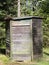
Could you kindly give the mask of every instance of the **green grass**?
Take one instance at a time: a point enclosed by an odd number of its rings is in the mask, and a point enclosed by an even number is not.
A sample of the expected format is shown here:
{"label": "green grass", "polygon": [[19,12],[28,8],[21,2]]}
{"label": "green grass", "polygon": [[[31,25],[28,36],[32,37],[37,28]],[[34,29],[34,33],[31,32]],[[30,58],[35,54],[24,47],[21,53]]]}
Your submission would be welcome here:
{"label": "green grass", "polygon": [[[47,55],[43,53],[43,57],[42,60],[38,61],[38,65],[49,65],[49,55]],[[43,52],[45,52],[49,54],[49,48],[43,48]]]}
{"label": "green grass", "polygon": [[49,65],[49,62],[47,61],[42,61],[38,62],[38,65]]}
{"label": "green grass", "polygon": [[47,52],[48,54],[49,52],[49,48],[43,48],[43,51]]}
{"label": "green grass", "polygon": [[0,60],[5,64],[7,64],[9,60],[9,58],[4,55],[0,54]]}

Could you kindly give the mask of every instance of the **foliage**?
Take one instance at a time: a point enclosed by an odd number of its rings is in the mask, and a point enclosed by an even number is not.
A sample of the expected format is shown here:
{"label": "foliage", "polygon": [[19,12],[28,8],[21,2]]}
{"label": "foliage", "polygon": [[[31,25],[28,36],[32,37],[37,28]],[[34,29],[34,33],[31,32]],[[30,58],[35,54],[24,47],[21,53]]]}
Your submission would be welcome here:
{"label": "foliage", "polygon": [[43,41],[45,46],[48,47],[49,47],[49,17],[47,17],[47,18],[43,23]]}
{"label": "foliage", "polygon": [[22,0],[24,1],[21,0],[21,15],[24,16],[30,15],[28,16],[32,15],[36,16],[40,16],[44,18],[47,18],[43,20],[43,26],[42,24],[43,32],[43,46],[45,47],[49,47],[49,0],[30,0],[32,1],[28,0]]}
{"label": "foliage", "polygon": [[6,37],[5,32],[5,22],[0,22],[0,48],[5,48],[6,47],[5,40]]}
{"label": "foliage", "polygon": [[0,59],[3,63],[7,65],[8,61],[9,63],[9,58],[4,55],[1,55],[0,53]]}
{"label": "foliage", "polygon": [[49,47],[49,0],[42,0],[44,1],[40,0],[42,1],[38,1],[36,5],[36,11],[34,11],[34,15],[36,16],[40,16],[44,18],[47,18],[43,20],[43,26],[42,24],[43,32],[43,46],[45,47]]}
{"label": "foliage", "polygon": [[[17,5],[17,0],[0,0],[0,19],[4,18],[9,15],[10,16],[17,16],[17,7],[16,3]],[[6,33],[5,35],[6,32],[6,29],[5,28],[6,24],[5,21],[0,21],[0,48],[5,48],[6,46],[6,39],[5,41],[6,37]]]}
{"label": "foliage", "polygon": [[[21,16],[29,16],[33,15],[36,16],[40,16],[45,18],[47,19],[43,20],[43,27],[42,25],[43,29],[43,44],[44,42],[43,46],[49,46],[49,0],[20,0],[21,10]],[[18,0],[0,0],[0,19],[6,17],[8,15],[13,17],[17,17],[17,11],[18,5],[17,7]],[[5,46],[5,37],[6,39],[5,30],[6,32],[5,27],[5,22],[0,22],[0,47],[3,46]]]}

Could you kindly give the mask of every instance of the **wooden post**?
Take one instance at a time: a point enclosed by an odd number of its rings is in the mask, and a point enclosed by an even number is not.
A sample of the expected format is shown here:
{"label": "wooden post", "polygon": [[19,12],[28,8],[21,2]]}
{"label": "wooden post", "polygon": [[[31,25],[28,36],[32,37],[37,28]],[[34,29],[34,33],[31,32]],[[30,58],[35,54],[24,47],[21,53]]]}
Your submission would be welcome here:
{"label": "wooden post", "polygon": [[40,19],[33,19],[33,25],[32,23],[33,29],[33,55],[34,59],[37,59],[41,57],[42,55],[42,41],[43,43],[42,34],[42,20]]}
{"label": "wooden post", "polygon": [[18,0],[18,17],[20,17],[20,0]]}
{"label": "wooden post", "polygon": [[10,21],[6,21],[6,55],[10,56]]}

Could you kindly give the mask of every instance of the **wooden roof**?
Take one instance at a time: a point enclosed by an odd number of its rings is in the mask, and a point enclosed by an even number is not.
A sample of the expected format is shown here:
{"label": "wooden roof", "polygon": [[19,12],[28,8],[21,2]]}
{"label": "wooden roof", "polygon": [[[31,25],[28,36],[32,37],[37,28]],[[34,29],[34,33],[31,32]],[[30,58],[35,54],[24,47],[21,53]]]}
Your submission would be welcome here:
{"label": "wooden roof", "polygon": [[24,20],[35,19],[46,19],[38,16],[27,16],[25,17],[6,17],[2,19],[0,19],[0,21],[8,21],[12,20],[15,21],[20,20]]}

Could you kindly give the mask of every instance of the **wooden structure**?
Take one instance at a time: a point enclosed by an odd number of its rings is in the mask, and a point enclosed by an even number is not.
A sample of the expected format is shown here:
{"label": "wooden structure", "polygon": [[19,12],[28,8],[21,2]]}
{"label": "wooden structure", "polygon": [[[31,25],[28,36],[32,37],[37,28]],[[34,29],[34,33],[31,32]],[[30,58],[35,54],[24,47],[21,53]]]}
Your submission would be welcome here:
{"label": "wooden structure", "polygon": [[6,19],[6,26],[7,24],[6,28],[7,26],[6,33],[7,33],[6,44],[7,45],[6,48],[7,46],[6,53],[8,55],[10,55],[11,59],[13,59],[19,61],[24,61],[29,60],[30,62],[33,58],[36,59],[40,58],[42,55],[42,45],[43,41],[42,36],[42,18],[38,17],[35,17],[32,16],[28,17],[23,17],[17,18],[13,18],[7,21]]}

